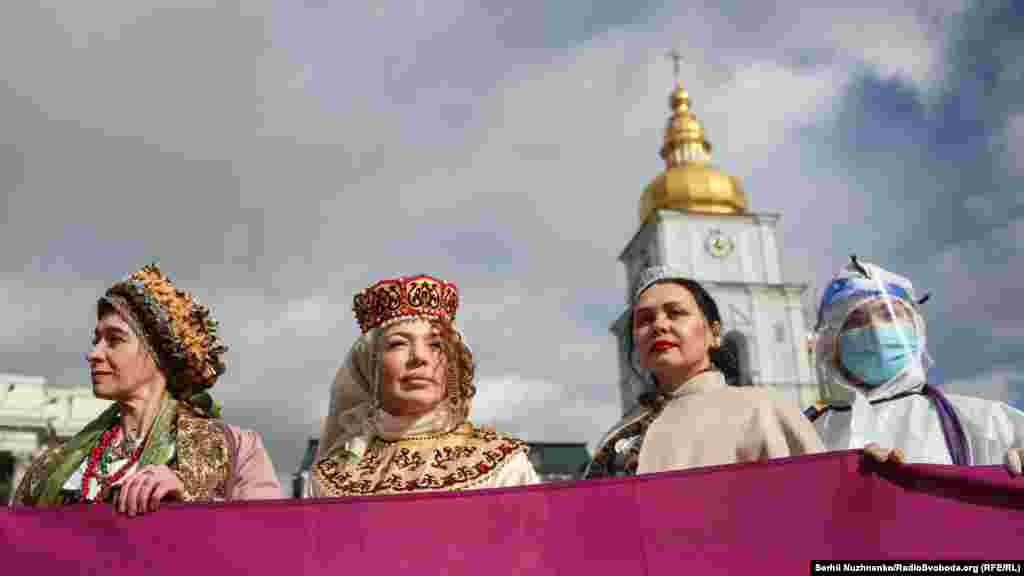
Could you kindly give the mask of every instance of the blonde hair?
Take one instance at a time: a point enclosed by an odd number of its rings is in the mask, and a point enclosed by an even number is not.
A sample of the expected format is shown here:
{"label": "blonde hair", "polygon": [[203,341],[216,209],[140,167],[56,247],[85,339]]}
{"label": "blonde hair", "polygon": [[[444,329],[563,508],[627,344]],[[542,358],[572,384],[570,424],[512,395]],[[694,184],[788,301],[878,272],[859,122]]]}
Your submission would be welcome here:
{"label": "blonde hair", "polygon": [[401,323],[419,320],[428,322],[437,329],[441,340],[442,353],[447,361],[445,399],[458,417],[462,419],[468,418],[471,401],[477,390],[473,382],[475,377],[475,362],[472,352],[463,339],[461,333],[448,322],[440,319],[414,317],[380,326],[372,339],[373,390],[371,392],[375,406],[379,408],[381,403],[381,393],[382,361],[384,341],[383,334],[386,329]]}

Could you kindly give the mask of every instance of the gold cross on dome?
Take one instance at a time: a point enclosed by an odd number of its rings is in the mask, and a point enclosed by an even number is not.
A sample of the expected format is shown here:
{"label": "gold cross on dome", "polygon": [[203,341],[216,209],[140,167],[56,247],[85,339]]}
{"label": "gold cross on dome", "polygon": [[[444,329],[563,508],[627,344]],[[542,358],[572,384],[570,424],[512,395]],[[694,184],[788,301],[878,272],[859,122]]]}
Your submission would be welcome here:
{"label": "gold cross on dome", "polygon": [[667,56],[673,61],[673,65],[674,79],[678,84],[680,73],[680,65],[683,57],[679,50],[675,48],[668,52]]}

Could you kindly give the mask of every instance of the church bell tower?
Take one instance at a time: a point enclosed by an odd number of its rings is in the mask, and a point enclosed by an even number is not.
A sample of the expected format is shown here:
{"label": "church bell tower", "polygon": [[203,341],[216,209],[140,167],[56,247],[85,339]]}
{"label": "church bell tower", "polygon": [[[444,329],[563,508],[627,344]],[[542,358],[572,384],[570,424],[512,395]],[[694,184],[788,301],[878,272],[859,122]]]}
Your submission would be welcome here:
{"label": "church bell tower", "polygon": [[675,267],[703,285],[717,302],[722,318],[722,341],[740,361],[739,385],[774,386],[804,409],[819,398],[806,346],[806,325],[802,297],[808,285],[784,282],[781,273],[777,228],[780,214],[750,213],[745,194],[738,179],[711,165],[711,146],[697,117],[691,112],[689,94],[678,81],[678,57],[676,53],[677,81],[669,99],[671,113],[660,150],[666,168],[645,187],[639,202],[640,228],[619,256],[628,277],[627,309],[610,328],[619,341],[620,386],[623,414],[632,409],[646,385],[634,374],[622,345],[632,291],[643,268],[660,264]]}

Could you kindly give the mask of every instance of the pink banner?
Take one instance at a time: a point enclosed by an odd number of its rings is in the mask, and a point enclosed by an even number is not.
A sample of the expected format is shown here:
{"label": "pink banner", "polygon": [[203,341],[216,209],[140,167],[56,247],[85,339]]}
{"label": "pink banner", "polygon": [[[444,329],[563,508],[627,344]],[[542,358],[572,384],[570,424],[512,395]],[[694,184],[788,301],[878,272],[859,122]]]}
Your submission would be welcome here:
{"label": "pink banner", "polygon": [[886,466],[865,462],[858,452],[848,451],[750,464],[723,466],[630,478],[541,485],[533,487],[391,497],[189,505],[173,504],[141,518],[125,518],[102,504],[43,510],[0,510],[0,564],[5,574],[22,576],[119,573],[182,575],[217,574],[296,575],[393,574],[412,569],[421,574],[466,574],[492,576],[519,574],[807,574],[810,559],[1018,559],[1024,556],[1024,478],[1011,479],[1002,467]]}

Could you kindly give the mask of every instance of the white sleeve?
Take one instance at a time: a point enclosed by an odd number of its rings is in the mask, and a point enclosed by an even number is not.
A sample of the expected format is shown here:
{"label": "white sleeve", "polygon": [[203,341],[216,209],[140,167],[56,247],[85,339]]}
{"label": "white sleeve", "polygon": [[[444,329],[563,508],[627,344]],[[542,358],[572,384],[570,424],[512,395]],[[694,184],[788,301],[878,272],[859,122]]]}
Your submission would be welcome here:
{"label": "white sleeve", "polygon": [[986,400],[979,398],[948,394],[947,398],[957,411],[972,451],[975,465],[1002,465],[1005,461],[1006,453],[1010,448],[1024,448],[1024,412],[1005,403]]}
{"label": "white sleeve", "polygon": [[539,477],[534,469],[525,452],[519,452],[511,457],[509,461],[504,465],[493,480],[485,486],[491,488],[519,486],[537,484],[541,482]]}

